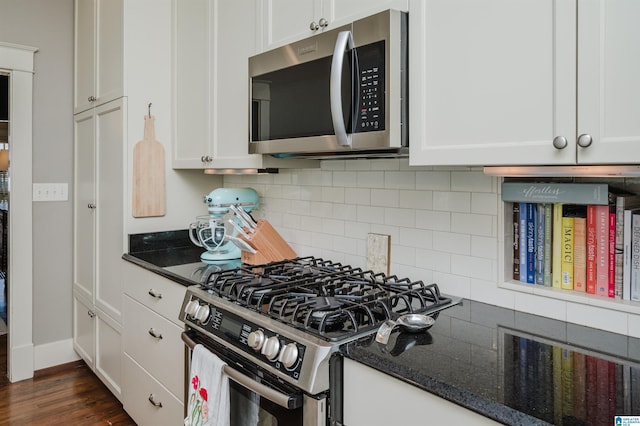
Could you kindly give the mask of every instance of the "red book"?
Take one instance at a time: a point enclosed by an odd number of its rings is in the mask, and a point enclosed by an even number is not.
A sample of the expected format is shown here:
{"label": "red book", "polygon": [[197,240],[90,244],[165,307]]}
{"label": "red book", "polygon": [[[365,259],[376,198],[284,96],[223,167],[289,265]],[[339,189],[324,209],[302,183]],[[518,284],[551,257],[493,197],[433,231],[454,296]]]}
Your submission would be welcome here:
{"label": "red book", "polygon": [[587,205],[587,223],[586,246],[586,292],[592,294],[596,294],[596,210],[595,205]]}
{"label": "red book", "polygon": [[613,298],[615,297],[615,257],[616,235],[616,212],[609,212],[609,262],[608,297]]}
{"label": "red book", "polygon": [[596,205],[596,295],[608,296],[609,286],[609,213],[609,205]]}

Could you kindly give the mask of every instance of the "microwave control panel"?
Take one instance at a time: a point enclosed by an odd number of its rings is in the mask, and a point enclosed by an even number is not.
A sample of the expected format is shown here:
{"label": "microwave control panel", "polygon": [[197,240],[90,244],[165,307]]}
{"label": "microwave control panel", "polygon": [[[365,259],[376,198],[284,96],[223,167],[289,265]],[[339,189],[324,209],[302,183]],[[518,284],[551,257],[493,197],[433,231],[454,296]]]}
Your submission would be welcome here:
{"label": "microwave control panel", "polygon": [[364,132],[385,130],[385,57],[384,41],[375,43],[357,48],[357,52],[359,68],[359,103],[357,113],[356,127],[355,131],[359,133]]}

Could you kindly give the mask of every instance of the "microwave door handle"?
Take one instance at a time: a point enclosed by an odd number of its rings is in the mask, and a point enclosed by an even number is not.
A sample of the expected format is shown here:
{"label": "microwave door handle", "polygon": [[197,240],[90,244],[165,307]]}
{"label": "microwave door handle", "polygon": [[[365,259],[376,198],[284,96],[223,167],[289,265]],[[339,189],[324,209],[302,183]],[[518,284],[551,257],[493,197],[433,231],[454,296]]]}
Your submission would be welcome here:
{"label": "microwave door handle", "polygon": [[343,31],[338,34],[331,65],[330,86],[330,103],[332,118],[334,129],[338,143],[343,146],[351,146],[351,134],[347,133],[344,122],[342,104],[342,73],[344,53],[347,48],[353,49],[354,45],[353,39],[351,31]]}

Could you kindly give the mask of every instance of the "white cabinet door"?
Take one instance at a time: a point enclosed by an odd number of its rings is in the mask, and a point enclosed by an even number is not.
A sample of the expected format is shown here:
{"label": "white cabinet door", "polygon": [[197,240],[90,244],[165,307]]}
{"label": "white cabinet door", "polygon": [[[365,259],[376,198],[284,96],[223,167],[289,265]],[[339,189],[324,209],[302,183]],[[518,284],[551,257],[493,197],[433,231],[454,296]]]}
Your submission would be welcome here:
{"label": "white cabinet door", "polygon": [[97,375],[102,381],[119,400],[122,401],[122,391],[121,387],[122,379],[122,360],[123,356],[122,343],[122,327],[98,308],[96,311],[97,315],[95,319],[96,350],[95,363],[95,371]]}
{"label": "white cabinet door", "polygon": [[124,183],[124,167],[126,163],[124,148],[126,139],[124,121],[125,113],[124,97],[95,108],[96,126],[96,141],[97,199],[96,203],[97,223],[96,255],[97,263],[95,290],[95,305],[117,321],[121,322],[121,307],[122,253],[126,252],[126,241],[124,233],[124,202],[123,194],[127,193]]}
{"label": "white cabinet door", "polygon": [[[498,423],[486,417],[380,372],[349,359],[344,359],[344,387],[343,391],[344,399],[344,425],[419,425],[427,424],[474,425],[497,425]],[[372,409],[372,407],[382,407],[379,409]]]}
{"label": "white cabinet door", "polygon": [[76,113],[91,108],[92,102],[88,99],[94,95],[95,71],[95,0],[75,0],[75,29],[74,33],[75,39],[75,74],[74,107]]}
{"label": "white cabinet door", "polygon": [[268,0],[263,2],[261,18],[264,31],[262,49],[268,50],[281,45],[308,37],[318,33],[382,11],[390,8],[404,11],[408,10],[408,0],[292,0]]}
{"label": "white cabinet door", "polygon": [[175,96],[176,101],[175,112],[176,119],[173,158],[173,167],[178,169],[191,168],[261,168],[263,163],[262,155],[248,155],[248,106],[249,102],[248,87],[248,58],[257,51],[257,29],[256,7],[248,7],[246,2],[194,0],[187,2],[175,1],[175,61],[176,65]]}
{"label": "white cabinet door", "polygon": [[73,277],[74,290],[80,292],[82,296],[92,304],[94,299],[95,224],[95,205],[96,201],[95,190],[95,117],[92,109],[74,116],[75,159],[74,196],[74,269]]}
{"label": "white cabinet door", "polygon": [[[576,36],[576,1],[498,0],[410,0],[409,26],[410,36],[410,165],[566,164],[575,164],[576,94],[575,50]],[[553,143],[555,137],[563,137],[567,140],[565,149],[555,149]]]}
{"label": "white cabinet door", "polygon": [[74,109],[76,114],[92,107],[115,99],[123,95],[124,76],[123,69],[124,61],[123,0],[75,0],[75,88]]}
{"label": "white cabinet door", "polygon": [[578,147],[578,162],[591,164],[604,163],[640,163],[640,78],[640,27],[636,19],[640,16],[640,2],[633,0],[578,0],[578,112],[577,135],[588,134],[592,139],[591,145],[585,148]]}
{"label": "white cabinet door", "polygon": [[74,349],[87,364],[93,370],[95,359],[95,330],[96,314],[93,305],[85,300],[80,296],[74,294],[73,303],[73,343]]}
{"label": "white cabinet door", "polygon": [[[263,5],[263,18],[264,32],[263,49],[268,50],[277,46],[312,35],[323,29],[312,30],[311,25],[318,25],[319,20],[323,17],[322,0],[266,0]],[[328,16],[323,18],[328,20],[332,17]]]}

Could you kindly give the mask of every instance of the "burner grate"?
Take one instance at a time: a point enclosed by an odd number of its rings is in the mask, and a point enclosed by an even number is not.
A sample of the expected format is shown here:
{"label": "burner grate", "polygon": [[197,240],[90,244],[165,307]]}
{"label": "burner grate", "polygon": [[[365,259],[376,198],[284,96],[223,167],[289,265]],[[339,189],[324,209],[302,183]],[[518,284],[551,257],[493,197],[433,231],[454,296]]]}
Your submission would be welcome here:
{"label": "burner grate", "polygon": [[377,328],[384,321],[406,313],[418,313],[437,316],[437,312],[452,305],[452,299],[441,294],[437,285],[372,272],[315,257],[303,257],[262,265],[245,265],[236,269],[212,274],[204,287],[215,295],[225,298],[264,315],[327,340],[339,340]]}

